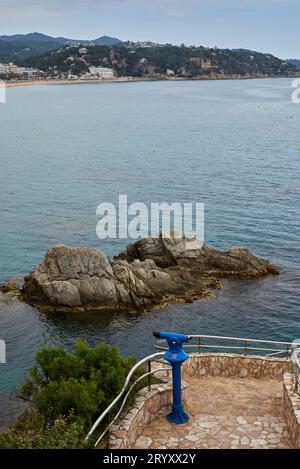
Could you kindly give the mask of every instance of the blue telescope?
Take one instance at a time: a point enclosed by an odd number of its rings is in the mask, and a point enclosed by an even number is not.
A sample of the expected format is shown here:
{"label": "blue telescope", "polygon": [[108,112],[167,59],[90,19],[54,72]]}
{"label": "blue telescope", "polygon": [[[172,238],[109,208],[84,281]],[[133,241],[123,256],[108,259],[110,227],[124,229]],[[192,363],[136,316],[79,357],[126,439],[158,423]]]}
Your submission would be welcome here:
{"label": "blue telescope", "polygon": [[189,416],[183,409],[182,403],[181,382],[181,364],[188,359],[189,355],[183,350],[183,344],[189,341],[189,337],[185,335],[171,332],[153,332],[153,335],[157,338],[168,340],[167,341],[169,349],[164,355],[164,357],[172,366],[173,395],[172,412],[167,415],[167,419],[170,423],[181,424],[188,422]]}

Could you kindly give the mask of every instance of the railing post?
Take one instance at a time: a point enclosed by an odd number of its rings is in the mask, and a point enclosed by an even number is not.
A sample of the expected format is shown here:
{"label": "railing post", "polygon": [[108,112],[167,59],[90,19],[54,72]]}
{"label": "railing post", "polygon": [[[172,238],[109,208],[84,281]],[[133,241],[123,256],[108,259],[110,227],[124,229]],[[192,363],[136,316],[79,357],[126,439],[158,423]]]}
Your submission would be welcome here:
{"label": "railing post", "polygon": [[152,379],[151,373],[152,369],[151,364],[151,360],[148,360],[148,374],[149,372],[148,379],[148,389],[150,392],[151,388],[152,381],[151,377]]}
{"label": "railing post", "polygon": [[198,350],[200,354],[201,351],[201,339],[199,336],[198,343]]}
{"label": "railing post", "polygon": [[111,418],[111,410],[109,410],[108,417],[108,426],[107,435],[108,443],[109,445],[110,434]]}
{"label": "railing post", "polygon": [[246,356],[248,353],[248,343],[246,339],[244,342],[244,352]]}

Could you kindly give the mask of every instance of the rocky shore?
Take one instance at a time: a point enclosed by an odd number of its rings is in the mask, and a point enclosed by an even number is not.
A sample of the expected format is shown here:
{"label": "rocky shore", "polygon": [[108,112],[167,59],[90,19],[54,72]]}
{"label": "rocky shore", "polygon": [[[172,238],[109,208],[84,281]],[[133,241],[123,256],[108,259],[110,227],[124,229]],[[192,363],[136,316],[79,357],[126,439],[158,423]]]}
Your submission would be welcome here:
{"label": "rocky shore", "polygon": [[21,288],[14,282],[3,284],[0,289],[3,293],[12,290],[19,293],[22,299],[30,304],[47,311],[81,311],[110,309],[127,310],[144,310],[174,302],[191,302],[198,298],[211,296],[212,289],[222,287],[220,279],[225,277],[248,278],[256,278],[271,274],[279,274],[278,269],[266,260],[255,257],[247,248],[232,247],[225,253],[204,245],[194,237],[186,236],[181,238],[159,236],[159,238],[146,238],[128,246],[126,250],[110,261],[103,252],[90,248],[76,248],[60,245],[48,250],[43,260],[25,279]]}

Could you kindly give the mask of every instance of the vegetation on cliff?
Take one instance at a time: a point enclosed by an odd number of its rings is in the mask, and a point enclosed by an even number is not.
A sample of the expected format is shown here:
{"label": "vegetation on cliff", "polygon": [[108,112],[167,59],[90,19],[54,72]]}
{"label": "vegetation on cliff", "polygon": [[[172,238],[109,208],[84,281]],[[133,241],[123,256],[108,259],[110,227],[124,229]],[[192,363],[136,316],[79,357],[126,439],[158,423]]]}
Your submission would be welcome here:
{"label": "vegetation on cliff", "polygon": [[0,436],[0,448],[15,448],[19,449],[42,448],[85,448],[92,444],[84,442],[84,437],[92,424],[120,391],[130,370],[135,362],[133,357],[126,359],[122,357],[117,349],[101,343],[94,348],[89,348],[85,342],[81,340],[77,344],[74,354],[58,348],[45,348],[36,355],[36,364],[30,371],[28,378],[19,390],[18,395],[30,403],[28,410],[20,417],[10,430]]}

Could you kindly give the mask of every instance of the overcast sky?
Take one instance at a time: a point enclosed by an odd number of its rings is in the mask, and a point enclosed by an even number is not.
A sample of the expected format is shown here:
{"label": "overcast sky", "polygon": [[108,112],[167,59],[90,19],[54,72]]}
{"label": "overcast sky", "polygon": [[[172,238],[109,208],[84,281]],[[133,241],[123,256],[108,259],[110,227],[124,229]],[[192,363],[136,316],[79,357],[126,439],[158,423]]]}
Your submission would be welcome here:
{"label": "overcast sky", "polygon": [[299,26],[300,14],[300,0],[294,0],[0,0],[0,34],[8,34],[25,33],[37,31],[54,36],[63,36],[76,39],[92,39],[104,35],[118,37],[123,40],[150,40],[156,42],[180,44],[181,43],[233,48],[247,48],[272,53],[282,58],[300,58],[300,30]]}

